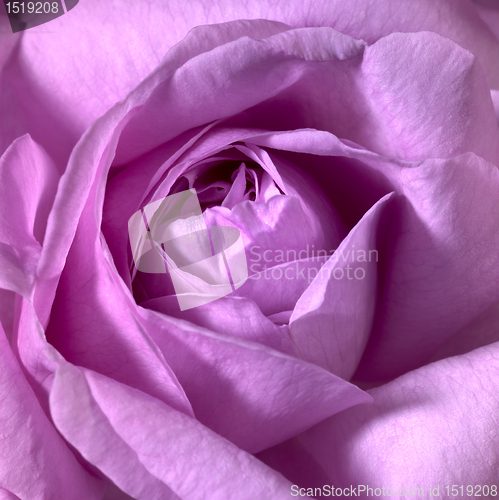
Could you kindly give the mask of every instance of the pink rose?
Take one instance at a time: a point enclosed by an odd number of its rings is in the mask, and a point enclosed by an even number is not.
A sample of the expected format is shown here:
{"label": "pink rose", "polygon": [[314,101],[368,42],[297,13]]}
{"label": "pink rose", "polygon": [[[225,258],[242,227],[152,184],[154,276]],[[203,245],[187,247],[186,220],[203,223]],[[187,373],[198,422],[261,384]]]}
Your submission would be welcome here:
{"label": "pink rose", "polygon": [[[223,1],[214,5],[169,1],[130,2],[83,0],[72,11],[47,24],[13,35],[2,17],[0,167],[0,392],[1,398],[0,491],[5,499],[272,499],[309,496],[497,497],[497,399],[499,359],[499,132],[496,114],[499,107],[499,10],[465,0],[381,1],[293,3]],[[168,261],[165,272],[142,268],[132,227],[154,238],[158,213],[190,189],[200,205],[189,198],[190,220],[182,212],[168,230],[178,238],[154,242],[156,255]],[[221,259],[211,270],[227,272],[224,292],[207,299],[204,286],[214,276],[199,264],[207,255],[198,245],[205,227],[210,228],[211,256]],[[179,293],[171,260],[189,271],[193,291]],[[226,228],[225,239],[217,240],[221,226]]]}

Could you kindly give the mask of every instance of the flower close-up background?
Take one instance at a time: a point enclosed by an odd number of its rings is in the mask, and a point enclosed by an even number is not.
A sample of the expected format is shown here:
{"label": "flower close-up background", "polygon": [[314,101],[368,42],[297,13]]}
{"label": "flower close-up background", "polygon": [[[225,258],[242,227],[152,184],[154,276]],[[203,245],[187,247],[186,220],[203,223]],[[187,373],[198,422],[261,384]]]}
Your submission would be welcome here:
{"label": "flower close-up background", "polygon": [[495,1],[447,0],[256,0],[249,2],[226,0],[81,0],[72,10],[51,21],[13,34],[5,10],[0,13],[0,499],[47,500],[279,499],[309,497],[496,498],[499,482],[499,5]]}

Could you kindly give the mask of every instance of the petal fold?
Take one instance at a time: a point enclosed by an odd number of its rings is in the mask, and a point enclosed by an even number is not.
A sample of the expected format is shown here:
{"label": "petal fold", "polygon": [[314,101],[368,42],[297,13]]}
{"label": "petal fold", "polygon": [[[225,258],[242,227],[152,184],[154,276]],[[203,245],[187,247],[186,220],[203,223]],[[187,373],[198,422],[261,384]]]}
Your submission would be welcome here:
{"label": "petal fold", "polygon": [[0,399],[1,403],[0,420],[0,482],[2,486],[1,497],[9,499],[20,498],[24,500],[43,500],[47,498],[72,498],[80,500],[101,500],[104,484],[85,470],[56,430],[40,405],[23,373],[0,325],[0,361],[2,368],[0,372]]}
{"label": "petal fold", "polygon": [[[497,485],[497,472],[499,465],[498,415],[499,344],[495,343],[463,355],[439,361],[409,373],[385,385],[369,390],[375,405],[353,408],[326,420],[297,439],[326,472],[331,483],[339,487],[354,485],[368,485],[373,488],[383,486],[392,488],[392,498],[408,498],[404,494],[406,488],[419,488],[425,491],[420,497],[431,498],[430,489],[440,486],[439,493],[432,496],[452,497],[450,490],[445,489],[446,485],[464,485],[463,497],[474,496],[475,490],[466,490],[467,485]],[[490,489],[481,494],[493,499]]]}
{"label": "petal fold", "polygon": [[343,378],[350,379],[356,369],[368,340],[376,308],[378,283],[377,278],[378,255],[377,244],[378,227],[392,195],[387,195],[370,210],[353,229],[326,263],[321,267],[313,281],[299,299],[291,316],[289,327],[291,336],[304,358],[308,361],[323,367]]}
{"label": "petal fold", "polygon": [[156,342],[181,383],[192,405],[196,418],[209,428],[228,439],[244,450],[254,453],[271,446],[290,437],[330,415],[356,404],[369,403],[369,397],[360,389],[319,367],[277,351],[266,346],[202,328],[191,323],[166,316],[143,308],[142,316],[151,336]]}
{"label": "petal fold", "polygon": [[279,474],[202,425],[197,421],[173,409],[156,399],[89,370],[82,370],[66,363],[58,369],[51,394],[51,412],[57,427],[67,440],[75,446],[86,459],[97,467],[113,481],[118,487],[138,500],[202,499],[206,498],[233,499],[236,494],[238,498],[251,500],[255,498],[282,499],[289,497],[290,483]]}

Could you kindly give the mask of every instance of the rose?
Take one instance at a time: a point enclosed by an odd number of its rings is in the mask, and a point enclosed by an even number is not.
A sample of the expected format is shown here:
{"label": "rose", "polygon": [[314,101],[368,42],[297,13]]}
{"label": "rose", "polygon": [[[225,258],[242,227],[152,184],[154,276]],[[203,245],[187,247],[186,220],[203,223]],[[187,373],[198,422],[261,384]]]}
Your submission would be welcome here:
{"label": "rose", "polygon": [[[435,34],[390,35],[369,47],[330,29],[293,30],[276,22],[241,22],[194,30],[127,98],[96,121],[79,141],[65,170],[63,159],[72,146],[71,133],[61,137],[62,147],[53,140],[49,126],[57,108],[25,94],[25,123],[13,119],[3,141],[27,128],[51,155],[26,136],[15,141],[2,158],[2,325],[8,336],[1,351],[6,370],[2,381],[6,426],[2,487],[22,498],[73,496],[97,499],[112,481],[135,498],[199,498],[288,498],[292,483],[304,487],[331,484],[343,488],[358,484],[394,489],[438,487],[449,496],[445,485],[494,484],[494,428],[495,321],[497,316],[496,253],[497,129],[481,65],[457,44]],[[152,176],[163,163],[198,159],[234,142],[262,156],[267,152],[284,177],[299,167],[315,177],[351,230],[339,249],[378,247],[380,260],[366,263],[366,280],[318,279],[311,283],[294,306],[290,327],[297,352],[279,327],[270,327],[256,308],[229,309],[237,300],[229,297],[192,311],[187,323],[137,305],[127,285],[126,222],[147,191]],[[422,26],[416,14],[404,26],[382,11],[379,18],[388,32],[377,31],[377,17],[372,18],[370,42],[391,31],[433,29],[449,36],[478,55],[491,86],[497,85],[492,55],[498,46],[467,3],[458,3],[459,34],[439,17],[450,4],[441,2]],[[133,84],[118,73],[118,95],[99,88],[100,104],[77,99],[70,120],[74,136]],[[314,182],[299,172],[290,183],[301,206],[316,222],[307,237],[319,237],[328,220],[302,191]],[[4,71],[6,83],[35,84],[20,74],[34,43],[26,36],[21,52],[14,49]],[[329,371],[349,380],[363,355],[355,380],[362,386],[393,380],[370,391],[375,404],[343,409],[369,398]],[[276,278],[259,302],[259,310],[283,296]],[[245,313],[252,327],[245,332],[233,311]],[[307,15],[308,23],[348,29],[318,16],[317,22]],[[54,100],[75,91],[67,81]],[[82,74],[73,67],[63,78],[77,78]],[[336,85],[333,99],[321,86]],[[248,233],[259,217],[240,226]],[[31,472],[18,477],[16,463]],[[66,172],[56,187],[57,170]],[[221,120],[209,130],[202,129],[214,120]],[[38,92],[54,75],[38,83]],[[67,443],[83,458],[79,463]],[[284,15],[266,15],[290,22]],[[198,24],[215,21],[207,15]],[[224,320],[217,329],[213,317]],[[376,308],[370,298],[378,293]],[[334,122],[325,110],[334,110]]]}

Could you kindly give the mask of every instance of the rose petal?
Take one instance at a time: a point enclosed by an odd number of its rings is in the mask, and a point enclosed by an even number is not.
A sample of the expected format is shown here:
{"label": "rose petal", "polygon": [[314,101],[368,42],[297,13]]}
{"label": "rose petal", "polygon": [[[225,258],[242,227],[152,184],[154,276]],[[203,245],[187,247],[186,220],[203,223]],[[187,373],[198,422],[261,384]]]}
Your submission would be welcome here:
{"label": "rose petal", "polygon": [[65,437],[87,460],[95,465],[124,491],[139,500],[183,498],[187,500],[207,498],[232,499],[236,494],[239,499],[272,498],[288,498],[290,483],[279,474],[191,418],[177,412],[158,400],[113,380],[88,370],[81,370],[69,364],[64,364],[58,370],[51,394],[51,412],[58,429]]}
{"label": "rose petal", "polygon": [[104,484],[84,470],[44,413],[35,395],[26,380],[22,371],[0,326],[0,390],[1,409],[0,416],[0,482],[2,486],[2,498],[58,498],[63,497],[85,500],[92,499],[99,500],[102,496]]}
{"label": "rose petal", "polygon": [[128,221],[133,214],[141,208],[141,202],[148,193],[151,180],[167,161],[173,157],[189,145],[191,141],[199,135],[199,131],[189,131],[127,165],[127,167],[118,171],[112,168],[107,181],[103,212],[102,229],[116,266],[120,275],[131,291],[131,281],[129,257],[128,251],[129,247]]}
{"label": "rose petal", "polygon": [[75,148],[67,168],[59,183],[57,192],[48,222],[42,251],[37,271],[37,285],[34,297],[34,301],[37,313],[43,326],[47,324],[60,275],[64,267],[66,257],[71,246],[81,214],[93,188],[95,197],[96,190],[101,200],[105,183],[98,175],[106,175],[111,161],[116,141],[125,123],[130,119],[134,111],[125,106],[111,109],[102,119],[98,121],[85,133],[84,138]]}
{"label": "rose petal", "polygon": [[326,417],[352,405],[370,402],[363,391],[332,374],[318,367],[276,351],[265,346],[201,328],[192,324],[145,309],[141,309],[142,316],[152,337],[156,342],[181,383],[193,407],[197,419],[205,425],[247,451],[256,452],[286,439]]}
{"label": "rose petal", "polygon": [[458,332],[432,356],[431,361],[435,361],[449,357],[467,353],[477,348],[499,341],[499,302],[498,302],[474,319],[467,325]]}
{"label": "rose petal", "polygon": [[391,236],[393,243],[385,258],[389,259],[385,287],[381,294],[376,321],[358,373],[359,377],[381,380],[398,375],[423,364],[439,348],[473,320],[499,300],[499,215],[496,208],[499,202],[499,170],[472,153],[447,160],[428,160],[416,168],[404,169],[399,180],[401,190],[411,204],[401,210],[399,226],[394,225]]}
{"label": "rose petal", "polygon": [[14,316],[16,293],[12,291],[0,288],[0,323],[10,343],[14,329]]}
{"label": "rose petal", "polygon": [[499,11],[497,8],[497,4],[495,1],[486,3],[488,2],[483,2],[483,1],[474,5],[479,15],[483,22],[487,25],[490,30],[495,36],[498,41],[499,39]]}
{"label": "rose petal", "polygon": [[214,207],[204,212],[208,226],[229,226],[236,227],[241,231],[246,252],[251,261],[258,259],[259,265],[255,272],[263,271],[265,266],[269,268],[282,263],[281,252],[293,251],[295,256],[304,251],[310,253],[309,249],[314,245],[317,250],[326,250],[335,249],[341,240],[340,234],[343,233],[343,226],[334,211],[330,209],[331,216],[326,218],[324,213],[315,214],[303,203],[299,197],[281,195],[271,198],[267,203],[246,201],[235,206],[231,211],[222,207]]}
{"label": "rose petal", "polygon": [[289,327],[291,336],[305,360],[323,367],[343,378],[348,379],[352,376],[359,362],[371,331],[377,300],[377,265],[378,256],[377,243],[379,226],[391,195],[387,195],[369,210],[320,270],[314,280],[299,299],[291,317]]}
{"label": "rose petal", "polygon": [[177,298],[173,295],[145,301],[141,303],[141,307],[159,312],[170,316],[189,321],[197,325],[231,336],[258,343],[292,356],[301,357],[297,348],[290,336],[288,326],[277,326],[265,316],[253,300],[242,297],[235,297],[231,295],[192,309],[180,311]]}
{"label": "rose petal", "polygon": [[310,129],[298,129],[288,131],[256,133],[252,138],[248,137],[244,139],[267,148],[278,149],[289,161],[309,174],[315,181],[319,183],[330,200],[350,229],[354,227],[371,207],[385,195],[397,189],[397,180],[401,170],[405,168],[411,168],[420,162],[408,162],[392,158],[388,159],[365,149],[356,144],[344,139],[340,139],[328,132]]}
{"label": "rose petal", "polygon": [[236,174],[231,187],[226,197],[222,203],[221,206],[231,209],[237,204],[244,201],[244,196],[246,188],[246,169],[244,163],[234,172]]}
{"label": "rose petal", "polygon": [[[67,159],[76,141],[90,124],[123,98],[159,65],[168,50],[198,24],[191,18],[187,29],[180,22],[182,15],[171,17],[169,2],[145,1],[124,6],[113,0],[106,2],[86,0],[80,2],[75,9],[45,25],[31,28],[23,38],[19,55],[13,60],[6,77],[15,100],[8,110],[21,108],[25,120],[21,133],[29,132],[56,158],[62,162]],[[260,20],[255,22],[241,21],[220,29],[209,27],[202,28],[203,34],[192,43],[173,53],[174,59],[179,63],[244,34],[262,38],[284,28],[278,23]]]}
{"label": "rose petal", "polygon": [[[107,373],[113,372],[115,378],[150,392],[174,406],[190,413],[190,406],[182,390],[161,354],[134,318],[135,304],[121,281],[116,278],[116,272],[104,241],[101,242],[100,221],[95,218],[95,206],[101,213],[107,170],[112,160],[112,155],[123,124],[131,117],[126,106],[111,110],[105,117],[89,129],[83,142],[75,149],[71,162],[61,180],[49,221],[37,272],[37,281],[34,298],[41,325],[28,316],[24,328],[20,330],[20,344],[26,348],[21,355],[26,366],[41,384],[44,376],[37,374],[36,365],[46,358],[38,353],[46,349],[43,329],[50,313],[51,322],[47,329],[47,335],[53,345],[72,360]],[[115,308],[102,307],[110,301]],[[59,283],[61,271],[65,267],[66,271]],[[32,343],[38,344],[35,349],[28,349]],[[82,310],[90,311],[89,315],[82,314]],[[52,301],[57,287],[57,299]]]}
{"label": "rose petal", "polygon": [[298,438],[295,437],[276,446],[267,449],[255,455],[260,460],[282,474],[296,485],[300,487],[316,487],[320,488],[331,483],[328,475],[317,460],[305,447]]}
{"label": "rose petal", "polygon": [[[480,65],[462,49],[440,37],[429,33],[422,33],[417,35],[394,34],[376,43],[366,51],[362,69],[365,76],[363,93],[380,125],[389,128],[380,133],[391,141],[390,145],[381,149],[377,141],[372,143],[361,142],[364,146],[388,156],[397,156],[406,160],[422,159],[430,157],[447,157],[471,151],[494,163],[499,163],[499,152],[497,145],[498,127],[492,120],[490,101]],[[422,72],[432,77],[422,78]],[[488,136],[484,141],[482,134]]]}
{"label": "rose petal", "polygon": [[2,494],[2,498],[6,500],[21,500],[19,497],[6,489],[2,487],[0,487],[0,493]]}
{"label": "rose petal", "polygon": [[492,90],[491,93],[491,95],[497,119],[499,123],[499,91]]}
{"label": "rose petal", "polygon": [[[460,356],[439,361],[407,374],[385,385],[369,391],[375,402],[373,406],[361,406],[347,410],[323,422],[300,436],[298,440],[327,473],[330,483],[338,487],[357,485],[392,488],[392,498],[407,498],[399,493],[400,488],[423,488],[425,492],[421,497],[430,498],[429,488],[440,486],[440,493],[432,496],[452,497],[445,485],[464,485],[464,495],[459,489],[458,496],[474,496],[475,489],[466,492],[467,485],[497,485],[497,468],[499,464],[499,448],[497,428],[499,364],[499,343]],[[489,497],[485,491],[481,495]]]}
{"label": "rose petal", "polygon": [[[387,246],[379,252],[380,261],[386,262],[386,270],[374,328],[357,376],[366,379],[381,380],[399,375],[426,362],[441,347],[498,301],[499,295],[497,271],[498,226],[499,222],[496,211],[499,174],[496,167],[471,153],[447,160],[432,160],[413,164],[384,159],[361,149],[353,149],[325,132],[293,131],[282,133],[270,133],[254,139],[257,143],[267,147],[334,156],[334,162],[327,158],[311,162],[303,155],[289,157],[298,165],[311,166],[310,173],[314,178],[323,178],[325,185],[334,179],[342,181],[342,189],[362,203],[364,196],[383,196],[389,189],[403,194],[409,204],[400,206],[400,220],[386,236]],[[341,198],[341,192],[332,186],[330,196],[337,207],[341,205],[351,209],[351,201]],[[340,153],[359,162],[338,162],[336,156]]]}
{"label": "rose petal", "polygon": [[0,198],[2,202],[2,211],[0,215],[0,241],[13,245],[30,245],[27,240],[21,242],[19,238],[34,236],[39,244],[43,243],[47,220],[55,195],[59,178],[54,165],[43,149],[28,136],[24,136],[14,141],[0,160]]}
{"label": "rose petal", "polygon": [[0,213],[0,285],[2,289],[1,323],[6,329],[6,333],[14,351],[19,357],[28,380],[32,385],[41,405],[45,408],[46,398],[45,392],[50,385],[55,363],[60,359],[59,354],[46,343],[43,328],[37,317],[32,302],[37,282],[37,269],[42,249],[40,243],[44,242],[47,223],[47,216],[52,205],[58,179],[54,165],[40,146],[35,143],[28,135],[18,139],[9,147],[0,160],[0,198],[3,202]]}
{"label": "rose petal", "polygon": [[[311,248],[308,244],[306,248],[298,251],[286,249],[283,253],[284,263],[273,266],[269,264],[270,260],[269,255],[256,248],[250,249],[248,264],[249,277],[245,283],[230,295],[251,298],[258,306],[262,313],[268,316],[278,314],[282,312],[293,310],[298,300],[318,274],[321,267],[327,259],[324,255],[324,250]],[[330,249],[326,253],[331,254],[334,249]]]}
{"label": "rose petal", "polygon": [[[145,95],[150,98],[137,114],[137,118],[124,133],[117,154],[116,162],[121,165],[189,129],[222,118],[229,117],[274,96],[298,81],[309,67],[303,60],[333,60],[333,65],[340,65],[342,60],[357,56],[362,52],[364,45],[332,30],[323,29],[319,30],[291,30],[288,37],[273,36],[263,41],[244,37],[188,61],[181,67],[176,66],[175,53],[169,53],[159,68],[128,97],[134,100]],[[204,31],[197,31],[178,46],[179,50],[185,44],[189,47],[197,37],[204,35]],[[190,81],[188,92],[182,81]],[[311,53],[309,47],[321,47]],[[167,108],[169,120],[163,120]],[[227,99],[227,92],[233,95],[234,99]],[[303,97],[296,96],[299,102]]]}
{"label": "rose petal", "polygon": [[27,136],[14,142],[0,159],[0,198],[3,202],[0,214],[0,288],[14,291],[24,296],[29,296],[33,288],[36,268],[40,254],[40,244],[43,240],[47,218],[57,186],[57,178],[53,164],[42,149]]}
{"label": "rose petal", "polygon": [[130,496],[125,493],[121,490],[113,483],[109,482],[106,489],[104,496],[101,500],[135,500]]}
{"label": "rose petal", "polygon": [[[117,380],[144,391],[160,399],[176,409],[192,414],[192,410],[182,388],[158,349],[151,340],[137,316],[137,306],[129,291],[121,281],[112,265],[109,253],[105,247],[97,251],[96,244],[88,237],[91,233],[90,217],[84,213],[60,280],[47,329],[47,337],[50,343],[68,360],[112,377]],[[89,251],[93,246],[95,251]]]}
{"label": "rose petal", "polygon": [[[17,47],[21,39],[21,33],[13,33],[8,19],[7,12],[2,9],[0,12],[0,79],[2,87],[2,91],[0,94],[0,116],[4,117],[0,122],[0,155],[4,153],[14,140],[27,132],[23,118],[25,117],[20,116],[19,110],[13,97],[15,81],[9,80],[9,63],[13,55],[15,56]],[[9,116],[9,120],[4,118]]]}
{"label": "rose petal", "polygon": [[[311,2],[295,2],[292,9],[287,1],[262,0],[246,3],[225,0],[218,2],[216,7],[210,8],[200,0],[189,2],[174,0],[163,2],[147,0],[124,7],[118,0],[85,0],[69,13],[45,25],[33,28],[23,37],[21,53],[13,63],[23,71],[15,78],[8,75],[11,83],[25,81],[21,88],[19,104],[23,104],[31,93],[34,97],[29,101],[37,107],[31,110],[38,123],[33,123],[19,134],[37,128],[38,133],[50,134],[49,130],[43,131],[49,120],[54,125],[59,118],[58,134],[71,136],[67,143],[77,138],[90,123],[121,99],[158,65],[168,49],[178,42],[195,26],[239,19],[271,19],[286,23],[293,27],[316,26],[328,26],[371,43],[393,32],[435,31],[453,40],[479,57],[493,88],[499,88],[499,71],[496,62],[499,58],[499,43],[478,16],[471,2],[463,0],[422,0],[416,3],[409,0],[358,0],[354,9],[344,0],[322,0]],[[51,154],[58,142],[49,136],[50,146],[41,141]],[[216,45],[223,43],[227,39],[219,38]],[[204,38],[208,49],[214,46]],[[48,97],[51,106],[44,107]]]}
{"label": "rose petal", "polygon": [[53,202],[58,180],[57,174],[53,163],[40,146],[35,143],[28,135],[16,140],[0,158],[0,198],[2,205],[0,212],[0,284],[1,292],[0,320],[9,338],[12,339],[14,332],[15,293],[26,298],[31,297],[35,286],[37,266],[41,251],[40,245],[44,240],[48,214]]}
{"label": "rose petal", "polygon": [[[151,95],[123,132],[115,161],[122,165],[187,130],[253,108],[239,118],[239,126],[268,127],[273,129],[314,128],[328,131],[386,156],[410,160],[432,157],[447,157],[470,151],[475,152],[489,161],[499,163],[499,130],[483,72],[475,57],[448,39],[432,33],[393,34],[365,49],[365,44],[327,28],[310,28],[283,32],[263,40],[242,38],[189,61],[175,71],[173,55],[167,57],[157,71],[130,95],[129,101],[144,100],[144,95]],[[227,92],[235,98],[227,100]]]}

